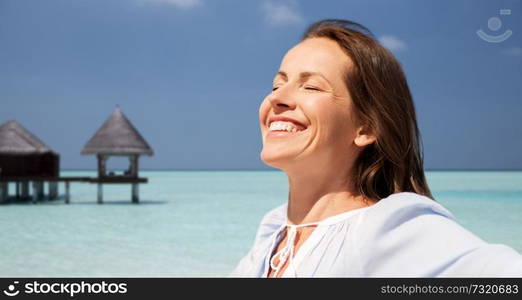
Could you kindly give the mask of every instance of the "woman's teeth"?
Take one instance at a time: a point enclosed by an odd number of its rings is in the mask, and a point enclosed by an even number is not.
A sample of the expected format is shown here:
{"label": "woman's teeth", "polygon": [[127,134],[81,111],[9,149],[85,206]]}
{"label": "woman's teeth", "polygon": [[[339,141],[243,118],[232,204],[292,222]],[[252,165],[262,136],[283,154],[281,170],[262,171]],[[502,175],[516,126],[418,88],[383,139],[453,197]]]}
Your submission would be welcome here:
{"label": "woman's teeth", "polygon": [[276,122],[272,122],[269,127],[270,131],[282,131],[293,132],[297,132],[298,130],[294,124],[290,122],[278,121],[274,121]]}

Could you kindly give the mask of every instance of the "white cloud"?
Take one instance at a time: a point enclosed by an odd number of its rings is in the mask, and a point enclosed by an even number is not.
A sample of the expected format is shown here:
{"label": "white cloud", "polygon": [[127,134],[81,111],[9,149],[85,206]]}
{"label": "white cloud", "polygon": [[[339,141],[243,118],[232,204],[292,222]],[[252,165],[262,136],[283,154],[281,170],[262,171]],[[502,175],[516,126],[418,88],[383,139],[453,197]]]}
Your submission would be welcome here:
{"label": "white cloud", "polygon": [[139,0],[140,3],[145,4],[147,3],[160,4],[172,5],[182,9],[188,9],[198,5],[202,4],[202,0]]}
{"label": "white cloud", "polygon": [[518,47],[517,46],[509,48],[508,48],[501,51],[502,54],[510,56],[522,56],[522,47]]}
{"label": "white cloud", "polygon": [[379,38],[379,40],[382,45],[390,50],[395,51],[400,51],[408,49],[406,43],[402,40],[394,36],[390,35],[384,35]]}
{"label": "white cloud", "polygon": [[298,6],[296,1],[281,1],[275,2],[269,1],[265,1],[262,6],[263,13],[268,24],[277,26],[278,25],[285,25],[300,24],[304,22],[304,19],[298,11]]}

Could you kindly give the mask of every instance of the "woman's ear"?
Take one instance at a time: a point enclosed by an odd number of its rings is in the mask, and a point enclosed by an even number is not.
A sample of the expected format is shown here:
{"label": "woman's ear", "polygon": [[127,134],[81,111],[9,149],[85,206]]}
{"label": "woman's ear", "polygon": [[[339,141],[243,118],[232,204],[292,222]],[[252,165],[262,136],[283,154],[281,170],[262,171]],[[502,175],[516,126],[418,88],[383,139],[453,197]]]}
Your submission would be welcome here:
{"label": "woman's ear", "polygon": [[373,132],[366,126],[362,126],[358,128],[354,142],[357,146],[362,147],[364,147],[373,143],[377,140]]}

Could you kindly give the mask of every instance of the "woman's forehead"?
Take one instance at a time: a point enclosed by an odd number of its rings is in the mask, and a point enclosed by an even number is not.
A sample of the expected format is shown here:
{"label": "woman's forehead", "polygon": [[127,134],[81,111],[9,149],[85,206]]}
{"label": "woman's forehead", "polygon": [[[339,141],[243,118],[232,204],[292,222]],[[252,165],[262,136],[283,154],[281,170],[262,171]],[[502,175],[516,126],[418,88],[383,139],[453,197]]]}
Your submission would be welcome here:
{"label": "woman's forehead", "polygon": [[282,60],[280,70],[288,74],[296,72],[298,73],[307,72],[315,72],[322,73],[326,75],[334,76],[342,74],[345,69],[351,65],[351,60],[343,51],[335,41],[325,38],[310,38],[301,42],[288,51]]}

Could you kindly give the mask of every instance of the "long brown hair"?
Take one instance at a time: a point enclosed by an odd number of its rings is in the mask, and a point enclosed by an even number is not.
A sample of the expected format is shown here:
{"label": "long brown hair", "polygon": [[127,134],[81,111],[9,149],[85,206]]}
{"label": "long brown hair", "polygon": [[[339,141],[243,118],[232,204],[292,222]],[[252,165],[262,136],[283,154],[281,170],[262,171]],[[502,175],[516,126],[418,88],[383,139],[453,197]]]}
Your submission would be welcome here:
{"label": "long brown hair", "polygon": [[353,180],[360,194],[366,198],[378,200],[398,192],[414,192],[433,199],[424,175],[423,164],[422,143],[416,119],[416,115],[413,100],[405,76],[400,64],[391,53],[378,42],[367,28],[357,23],[344,20],[330,20],[315,22],[305,32],[302,39],[321,37],[328,38],[336,42],[352,60],[354,66],[346,70],[346,76],[345,80],[353,102],[355,114],[359,121],[370,129],[376,135],[376,141],[362,150],[354,165]]}

